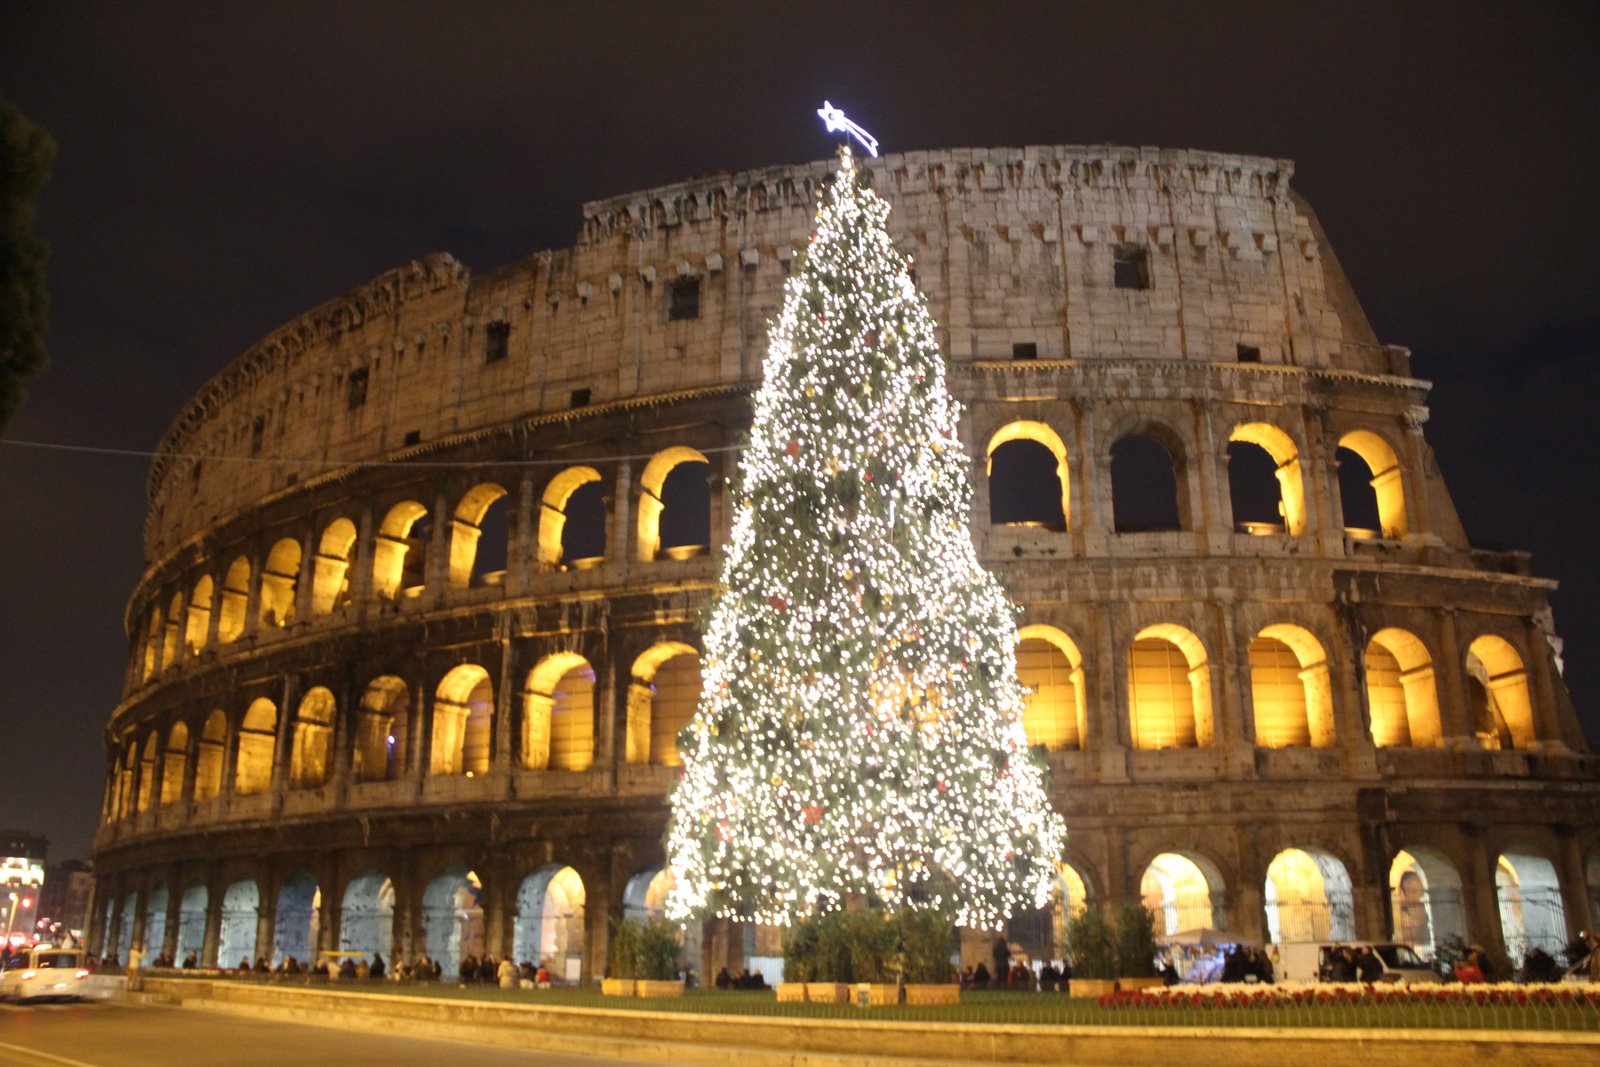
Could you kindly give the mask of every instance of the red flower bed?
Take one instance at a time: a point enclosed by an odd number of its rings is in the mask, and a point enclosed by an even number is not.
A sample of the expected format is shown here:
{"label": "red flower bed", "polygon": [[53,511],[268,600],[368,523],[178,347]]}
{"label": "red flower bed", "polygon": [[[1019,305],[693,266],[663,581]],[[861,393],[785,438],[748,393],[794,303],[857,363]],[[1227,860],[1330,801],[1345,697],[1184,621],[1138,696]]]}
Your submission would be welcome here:
{"label": "red flower bed", "polygon": [[1099,997],[1099,1007],[1118,1010],[1175,1007],[1199,1010],[1216,1010],[1251,1007],[1266,1008],[1308,1004],[1327,1005],[1402,1004],[1475,1005],[1555,1005],[1600,1008],[1600,984],[1461,985],[1457,984],[1421,985],[1383,985],[1343,983],[1312,986],[1275,986],[1271,985],[1186,987],[1114,992]]}

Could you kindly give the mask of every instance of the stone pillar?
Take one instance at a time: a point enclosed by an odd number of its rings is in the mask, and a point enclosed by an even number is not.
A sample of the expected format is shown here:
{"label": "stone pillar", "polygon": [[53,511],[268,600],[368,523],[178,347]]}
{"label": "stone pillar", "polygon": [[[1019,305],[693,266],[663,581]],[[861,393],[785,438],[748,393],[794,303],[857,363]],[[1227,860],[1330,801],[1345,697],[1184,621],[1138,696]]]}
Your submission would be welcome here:
{"label": "stone pillar", "polygon": [[1503,952],[1505,948],[1499,917],[1498,902],[1495,881],[1495,858],[1489,855],[1481,826],[1470,824],[1463,827],[1467,845],[1467,864],[1462,873],[1463,906],[1468,942],[1496,946]]}
{"label": "stone pillar", "polygon": [[294,675],[286,673],[282,682],[272,764],[272,776],[269,790],[274,799],[273,803],[274,811],[281,807],[282,797],[288,786],[290,765],[293,757],[294,727],[300,688]]}
{"label": "stone pillar", "polygon": [[152,945],[152,951],[159,947],[159,952],[175,963],[182,963],[177,958],[177,953],[183,891],[183,883],[178,871],[174,869],[166,880],[169,887],[162,944],[158,947]]}
{"label": "stone pillar", "polygon": [[241,638],[253,638],[259,630],[260,599],[264,560],[258,550],[250,556],[250,574],[244,612],[244,618]]}
{"label": "stone pillar", "polygon": [[292,622],[305,623],[313,617],[313,590],[315,582],[317,554],[315,550],[317,543],[314,530],[309,545],[305,539],[301,539],[301,552],[300,565],[295,587]]}
{"label": "stone pillar", "polygon": [[1212,706],[1215,733],[1212,744],[1223,754],[1220,763],[1225,777],[1239,779],[1254,778],[1256,741],[1248,653],[1249,637],[1240,630],[1237,604],[1216,604],[1210,613],[1216,661],[1211,672]]}
{"label": "stone pillar", "polygon": [[430,539],[425,569],[423,598],[429,605],[436,605],[442,601],[449,578],[449,533],[453,526],[453,519],[445,492],[441,489],[437,494],[431,517]]}
{"label": "stone pillar", "polygon": [[1128,778],[1128,755],[1131,739],[1128,718],[1127,672],[1116,665],[1126,662],[1119,650],[1130,638],[1126,607],[1123,603],[1105,603],[1096,606],[1096,625],[1093,631],[1095,670],[1087,673],[1096,680],[1092,707],[1086,716],[1086,751],[1094,753],[1098,780],[1127,782]]}
{"label": "stone pillar", "polygon": [[1458,644],[1456,613],[1446,608],[1438,616],[1438,660],[1435,665],[1444,741],[1446,747],[1477,748],[1464,673],[1463,656]]}
{"label": "stone pillar", "polygon": [[1405,484],[1410,491],[1407,495],[1407,531],[1409,535],[1435,543],[1440,542],[1433,528],[1428,486],[1428,473],[1425,460],[1427,451],[1422,435],[1422,426],[1429,416],[1426,408],[1418,406],[1411,409],[1404,418],[1405,432],[1403,436],[1404,455],[1400,460],[1407,473]]}
{"label": "stone pillar", "polygon": [[626,881],[625,875],[619,880],[615,868],[622,859],[617,853],[617,842],[613,841],[611,849],[597,859],[578,869],[585,885],[584,953],[580,982],[586,987],[596,978],[606,975],[611,921],[623,918],[622,896]]}
{"label": "stone pillar", "polygon": [[[608,562],[619,570],[619,582],[625,585],[633,565],[636,535],[633,529],[633,479],[632,460],[618,460],[615,473],[615,482],[611,498],[611,519],[608,525],[605,555]],[[631,440],[625,439],[618,444],[624,455],[634,446]]]}
{"label": "stone pillar", "polygon": [[518,715],[516,706],[523,687],[516,680],[514,645],[506,634],[508,618],[502,618],[498,626],[502,631],[499,641],[501,658],[495,694],[495,705],[491,727],[490,774],[506,777],[509,773],[515,761]]}
{"label": "stone pillar", "polygon": [[376,556],[373,518],[371,506],[367,504],[362,507],[359,515],[357,540],[351,551],[351,566],[355,571],[350,577],[351,611],[355,620],[362,623],[372,609],[373,591],[373,574]]}
{"label": "stone pillar", "polygon": [[1214,921],[1224,928],[1238,933],[1246,939],[1266,943],[1268,933],[1264,908],[1264,890],[1266,870],[1254,838],[1246,834],[1241,841],[1237,881],[1225,895],[1226,905],[1225,914],[1217,914],[1217,908],[1213,903]]}
{"label": "stone pillar", "polygon": [[342,900],[345,887],[339,880],[340,870],[339,854],[331,851],[318,862],[317,877],[320,894],[318,913],[318,924],[317,943],[312,946],[314,963],[316,952],[338,950],[342,929]]}
{"label": "stone pillar", "polygon": [[1569,735],[1559,709],[1551,674],[1552,667],[1550,649],[1543,630],[1530,615],[1523,621],[1527,650],[1526,675],[1528,679],[1537,741],[1543,750],[1568,748],[1573,740],[1580,740]]}
{"label": "stone pillar", "polygon": [[1558,854],[1555,860],[1567,924],[1567,938],[1570,942],[1581,931],[1592,931],[1600,917],[1594,913],[1587,881],[1587,867],[1574,826],[1563,825],[1556,828],[1558,836]]}
{"label": "stone pillar", "polygon": [[528,466],[523,468],[517,491],[514,533],[512,539],[512,549],[508,554],[508,572],[505,585],[513,595],[526,593],[531,586],[533,577],[539,570],[535,559],[538,532],[537,528],[539,504],[535,491],[535,468]]}
{"label": "stone pillar", "polygon": [[212,871],[207,879],[208,893],[203,940],[199,961],[202,967],[215,967],[219,965],[218,954],[220,946],[220,937],[225,888],[220,892],[215,889],[219,881],[215,876],[216,871]]}

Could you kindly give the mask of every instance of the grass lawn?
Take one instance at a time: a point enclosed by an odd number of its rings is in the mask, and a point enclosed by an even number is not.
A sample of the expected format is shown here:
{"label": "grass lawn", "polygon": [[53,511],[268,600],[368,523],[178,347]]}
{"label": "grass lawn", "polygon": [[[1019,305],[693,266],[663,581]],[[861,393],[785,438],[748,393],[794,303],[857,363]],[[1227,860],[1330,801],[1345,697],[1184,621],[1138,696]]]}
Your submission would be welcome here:
{"label": "grass lawn", "polygon": [[569,1008],[591,1008],[795,1018],[1040,1025],[1378,1028],[1600,1031],[1600,1008],[1566,1005],[1294,1004],[1275,1007],[1102,1009],[1095,999],[1023,992],[968,992],[959,1006],[857,1008],[847,1005],[779,1004],[773,992],[690,991],[680,998],[607,997],[594,990],[560,988],[542,991],[501,989],[485,986],[461,987],[449,984],[349,983],[330,987],[345,992],[445,998]]}

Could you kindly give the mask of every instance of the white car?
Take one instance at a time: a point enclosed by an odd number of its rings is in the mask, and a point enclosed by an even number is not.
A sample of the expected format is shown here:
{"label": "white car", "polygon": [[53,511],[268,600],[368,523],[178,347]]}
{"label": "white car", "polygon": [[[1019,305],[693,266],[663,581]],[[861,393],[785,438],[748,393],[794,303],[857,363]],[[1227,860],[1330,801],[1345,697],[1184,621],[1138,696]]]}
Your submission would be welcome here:
{"label": "white car", "polygon": [[86,981],[90,972],[84,967],[84,955],[82,950],[42,946],[11,955],[0,974],[0,997],[22,1001],[56,998],[65,999],[82,999],[87,993]]}

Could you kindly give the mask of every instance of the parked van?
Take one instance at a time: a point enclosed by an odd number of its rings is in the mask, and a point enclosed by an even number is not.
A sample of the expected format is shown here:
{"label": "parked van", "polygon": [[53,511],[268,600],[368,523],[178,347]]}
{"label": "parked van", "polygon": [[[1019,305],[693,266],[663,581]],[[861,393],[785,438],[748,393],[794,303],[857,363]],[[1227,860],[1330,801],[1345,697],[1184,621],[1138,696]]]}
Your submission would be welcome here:
{"label": "parked van", "polygon": [[84,954],[81,950],[42,945],[13,954],[6,959],[4,970],[0,972],[0,997],[25,1001],[41,999],[80,999],[86,995],[89,972],[84,965]]}
{"label": "parked van", "polygon": [[1276,981],[1310,983],[1329,980],[1335,952],[1347,947],[1358,951],[1369,943],[1382,964],[1383,972],[1378,981],[1401,984],[1424,984],[1441,982],[1442,978],[1408,944],[1393,942],[1301,942],[1275,946],[1278,959],[1275,969]]}

